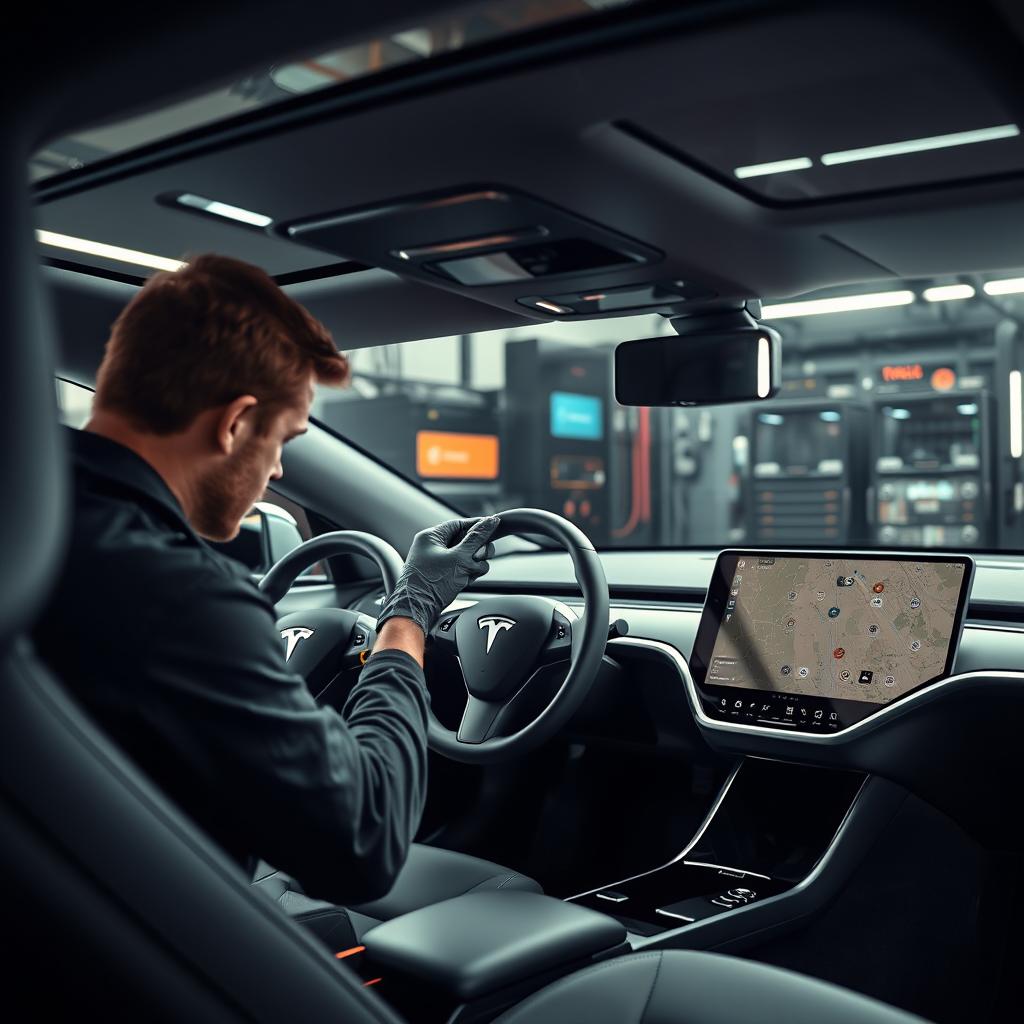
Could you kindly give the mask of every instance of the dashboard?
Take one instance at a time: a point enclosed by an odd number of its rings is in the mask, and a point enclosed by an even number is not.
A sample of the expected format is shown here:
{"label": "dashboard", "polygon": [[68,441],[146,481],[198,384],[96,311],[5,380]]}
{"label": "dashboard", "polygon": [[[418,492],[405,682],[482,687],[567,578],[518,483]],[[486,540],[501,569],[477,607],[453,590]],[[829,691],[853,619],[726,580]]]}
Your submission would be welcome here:
{"label": "dashboard", "polygon": [[[1024,561],[1006,556],[976,555],[972,584],[971,560],[955,553],[947,557],[946,591],[937,624],[941,644],[909,675],[864,661],[856,666],[873,672],[871,684],[838,680],[831,673],[838,662],[867,656],[871,634],[837,644],[826,631],[816,638],[830,670],[815,682],[809,655],[803,693],[774,681],[770,689],[716,684],[700,672],[713,661],[718,634],[700,638],[706,595],[728,593],[740,571],[739,608],[747,578],[738,565],[741,553],[732,551],[731,573],[714,582],[719,552],[619,551],[601,553],[611,592],[611,617],[628,622],[627,636],[609,641],[606,670],[565,732],[581,741],[693,761],[706,757],[709,750],[728,757],[752,756],[861,771],[886,777],[928,801],[984,842],[1000,842],[1013,823],[1004,806],[1007,787],[1024,774],[1017,752],[1024,709]],[[817,590],[825,590],[827,606],[849,616],[855,598],[870,610],[875,584],[884,583],[882,596],[898,594],[907,606],[922,595],[887,584],[885,575],[915,564],[940,565],[930,555],[843,551],[832,556],[832,588],[810,584],[805,609],[817,609]],[[534,593],[554,597],[579,612],[583,610],[568,557],[559,551],[510,552],[492,560],[490,573],[462,597],[468,601],[495,595]],[[837,723],[829,728],[827,702],[841,683],[864,691],[837,710]],[[295,591],[288,597],[307,606],[338,601],[339,593],[330,587]],[[381,588],[365,584],[351,605],[374,616]],[[789,610],[792,585],[766,591],[768,606],[780,616]],[[827,723],[780,727],[771,716],[785,716],[788,705],[803,719]],[[707,699],[733,698],[728,715],[714,714]],[[896,634],[910,647],[914,626],[900,625]],[[777,664],[803,665],[795,652]],[[839,576],[855,578],[856,587],[839,587]],[[773,705],[768,722],[760,721],[765,703]],[[832,657],[837,645],[847,648],[843,660]],[[885,687],[886,674],[903,684]],[[754,558],[773,557],[772,552],[754,551]],[[823,559],[828,553],[798,552]]]}

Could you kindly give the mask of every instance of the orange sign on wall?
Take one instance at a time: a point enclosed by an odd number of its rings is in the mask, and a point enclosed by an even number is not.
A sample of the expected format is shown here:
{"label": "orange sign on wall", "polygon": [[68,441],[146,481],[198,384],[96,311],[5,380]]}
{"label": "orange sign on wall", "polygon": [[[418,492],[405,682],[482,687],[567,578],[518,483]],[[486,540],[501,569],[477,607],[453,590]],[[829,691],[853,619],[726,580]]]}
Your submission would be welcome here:
{"label": "orange sign on wall", "polygon": [[416,437],[416,456],[417,474],[423,478],[468,479],[497,479],[499,472],[499,440],[497,436],[433,431],[418,431]]}

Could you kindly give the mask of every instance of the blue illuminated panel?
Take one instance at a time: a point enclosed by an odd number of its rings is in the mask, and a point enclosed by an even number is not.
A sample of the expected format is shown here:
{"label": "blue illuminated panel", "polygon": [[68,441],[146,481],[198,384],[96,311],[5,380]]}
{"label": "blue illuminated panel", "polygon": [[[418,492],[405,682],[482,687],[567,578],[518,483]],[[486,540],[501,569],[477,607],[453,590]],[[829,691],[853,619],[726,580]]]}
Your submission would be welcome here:
{"label": "blue illuminated panel", "polygon": [[603,436],[603,407],[600,397],[557,391],[550,394],[550,434],[556,438],[600,441]]}

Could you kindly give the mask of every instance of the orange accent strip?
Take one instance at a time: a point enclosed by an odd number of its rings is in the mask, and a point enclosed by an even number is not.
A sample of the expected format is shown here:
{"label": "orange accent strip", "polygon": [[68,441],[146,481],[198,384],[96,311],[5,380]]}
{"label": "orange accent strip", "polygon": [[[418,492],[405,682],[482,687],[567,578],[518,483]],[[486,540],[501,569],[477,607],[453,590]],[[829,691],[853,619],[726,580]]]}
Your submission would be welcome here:
{"label": "orange accent strip", "polygon": [[382,977],[378,977],[364,982],[363,987],[368,987],[376,984],[382,981]]}
{"label": "orange accent strip", "polygon": [[355,955],[364,951],[366,947],[363,944],[358,946],[349,948],[335,954],[337,959],[343,959]]}

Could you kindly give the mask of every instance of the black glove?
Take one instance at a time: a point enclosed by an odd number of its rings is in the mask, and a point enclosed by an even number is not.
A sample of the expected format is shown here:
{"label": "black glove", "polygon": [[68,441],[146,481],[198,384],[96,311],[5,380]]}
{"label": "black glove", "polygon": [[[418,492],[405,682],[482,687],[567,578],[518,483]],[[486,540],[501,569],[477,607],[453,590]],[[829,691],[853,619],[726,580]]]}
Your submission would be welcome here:
{"label": "black glove", "polygon": [[444,610],[470,582],[483,576],[488,570],[487,559],[493,555],[493,545],[487,543],[501,522],[496,515],[481,519],[458,519],[445,522],[421,532],[415,536],[402,572],[393,591],[384,602],[377,623],[378,631],[389,618],[402,617],[411,619],[428,635]]}

